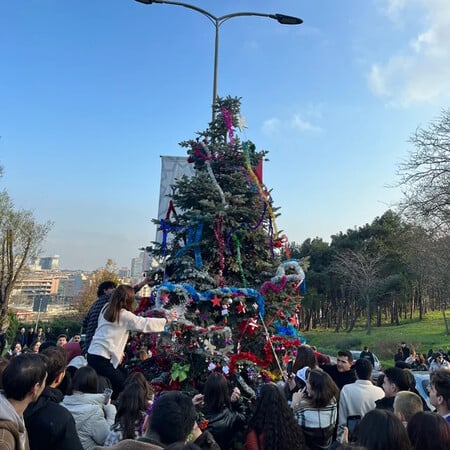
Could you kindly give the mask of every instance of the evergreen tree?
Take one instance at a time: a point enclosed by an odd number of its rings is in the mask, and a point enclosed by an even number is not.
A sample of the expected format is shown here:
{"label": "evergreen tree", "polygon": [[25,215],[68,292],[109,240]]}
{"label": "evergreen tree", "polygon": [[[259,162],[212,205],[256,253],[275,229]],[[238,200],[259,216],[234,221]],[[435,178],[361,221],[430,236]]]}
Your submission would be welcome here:
{"label": "evergreen tree", "polygon": [[[195,175],[190,178],[184,176],[174,184],[172,200],[175,211],[168,220],[156,223],[160,225],[164,236],[162,244],[156,243],[147,249],[153,257],[162,262],[165,281],[154,290],[154,301],[156,308],[177,306],[181,319],[159,343],[149,340],[145,342],[153,351],[160,352],[163,347],[164,358],[146,363],[149,377],[157,375],[163,365],[178,382],[202,378],[211,370],[222,370],[226,373],[239,374],[244,366],[250,364],[253,379],[261,368],[279,370],[283,359],[301,341],[296,326],[301,281],[305,277],[296,259],[282,263],[282,247],[288,253],[285,237],[280,235],[275,222],[279,210],[272,205],[270,193],[262,182],[260,168],[267,151],[257,151],[255,145],[249,140],[242,141],[235,133],[241,122],[240,99],[228,97],[217,101],[215,105],[216,117],[205,131],[197,133],[197,138],[181,142],[181,146],[187,149],[188,161],[195,166]],[[138,309],[148,316],[151,312],[151,302]],[[168,383],[163,376],[160,381]]]}

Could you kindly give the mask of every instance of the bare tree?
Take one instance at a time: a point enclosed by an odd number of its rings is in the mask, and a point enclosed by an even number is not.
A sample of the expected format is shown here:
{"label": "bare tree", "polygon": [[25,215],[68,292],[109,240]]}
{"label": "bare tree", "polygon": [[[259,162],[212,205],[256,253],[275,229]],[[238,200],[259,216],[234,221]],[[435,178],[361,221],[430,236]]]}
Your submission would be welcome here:
{"label": "bare tree", "polygon": [[15,284],[19,281],[27,264],[38,254],[40,245],[46,236],[52,223],[37,224],[31,212],[22,210],[15,210],[11,200],[7,193],[3,191],[0,194],[0,327],[7,316],[9,299]]}
{"label": "bare tree", "polygon": [[379,276],[380,264],[382,258],[379,256],[372,256],[366,253],[367,252],[347,250],[335,256],[335,261],[333,265],[333,271],[341,275],[345,280],[350,292],[361,299],[366,309],[367,318],[366,327],[367,334],[371,333],[372,306],[373,292],[380,280]]}
{"label": "bare tree", "polygon": [[429,124],[428,128],[418,128],[409,141],[414,145],[414,149],[410,152],[408,160],[400,165],[398,172],[400,179],[399,185],[402,189],[404,197],[400,204],[401,211],[409,218],[414,221],[435,229],[446,232],[450,230],[450,109],[443,110],[439,118]]}

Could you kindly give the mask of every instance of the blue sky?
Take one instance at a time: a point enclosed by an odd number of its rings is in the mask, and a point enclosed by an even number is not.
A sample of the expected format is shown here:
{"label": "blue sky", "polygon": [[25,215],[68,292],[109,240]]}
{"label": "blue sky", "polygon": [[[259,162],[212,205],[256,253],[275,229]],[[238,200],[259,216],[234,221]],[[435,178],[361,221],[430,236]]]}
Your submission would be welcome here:
{"label": "blue sky", "polygon": [[[160,155],[185,155],[177,143],[206,128],[211,115],[214,27],[198,13],[173,5],[144,5],[131,0],[92,0],[81,2],[62,0],[19,0],[0,3],[0,163],[6,170],[0,186],[8,191],[17,207],[32,210],[37,220],[55,222],[42,249],[45,255],[60,254],[62,268],[91,270],[103,266],[109,257],[120,267],[128,265],[139,249],[155,238],[155,228],[151,221],[158,213]],[[386,187],[395,184],[397,165],[407,157],[409,136],[419,126],[427,126],[450,101],[450,11],[447,0],[283,0],[235,1],[191,0],[216,16],[240,11],[277,12],[304,18],[302,26],[283,26],[269,19],[254,17],[234,18],[220,28],[219,95],[242,96],[242,112],[249,127],[241,137],[253,140],[259,149],[269,149],[269,162],[265,165],[264,180],[282,214],[276,224],[294,242],[318,236],[328,240],[332,234],[370,222],[400,198],[400,190]]]}

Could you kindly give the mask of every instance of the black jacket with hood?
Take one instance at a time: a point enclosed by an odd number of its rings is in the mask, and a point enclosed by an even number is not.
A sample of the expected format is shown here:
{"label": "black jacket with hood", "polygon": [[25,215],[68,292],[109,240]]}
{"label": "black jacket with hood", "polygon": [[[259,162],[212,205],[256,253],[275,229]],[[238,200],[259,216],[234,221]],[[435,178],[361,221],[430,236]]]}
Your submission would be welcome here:
{"label": "black jacket with hood", "polygon": [[77,433],[74,419],[71,413],[65,408],[59,404],[63,399],[63,395],[60,390],[46,386],[38,400],[27,407],[24,413],[25,424],[27,429],[30,443],[30,448],[34,450],[83,450]]}

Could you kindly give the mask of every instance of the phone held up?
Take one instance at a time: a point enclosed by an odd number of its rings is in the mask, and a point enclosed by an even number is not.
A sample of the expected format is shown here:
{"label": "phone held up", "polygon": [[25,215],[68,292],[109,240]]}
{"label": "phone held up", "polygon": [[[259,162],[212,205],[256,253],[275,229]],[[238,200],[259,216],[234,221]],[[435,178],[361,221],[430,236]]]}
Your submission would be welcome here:
{"label": "phone held up", "polygon": [[104,403],[105,405],[109,404],[113,390],[109,388],[105,388],[104,393],[104,398],[105,396]]}
{"label": "phone held up", "polygon": [[347,426],[349,433],[348,439],[351,443],[357,441],[358,429],[359,424],[361,420],[361,416],[359,415],[354,415],[352,416],[348,416],[347,419]]}

